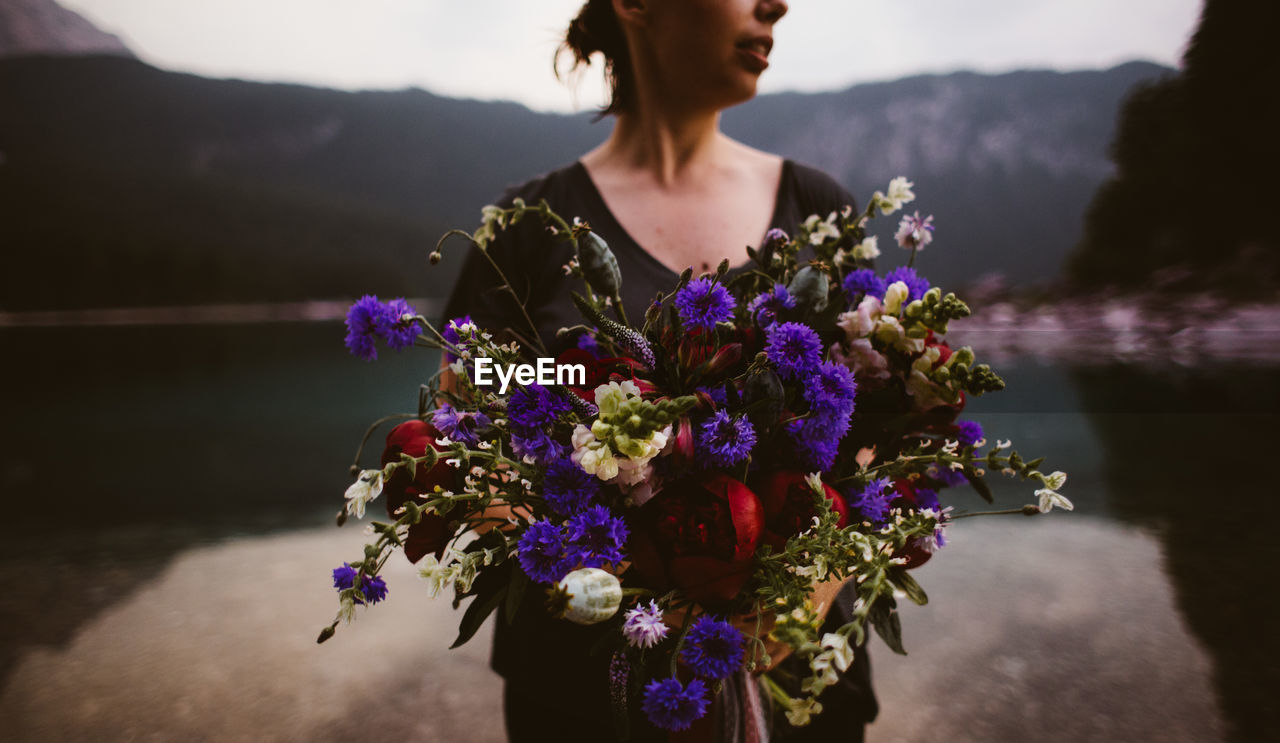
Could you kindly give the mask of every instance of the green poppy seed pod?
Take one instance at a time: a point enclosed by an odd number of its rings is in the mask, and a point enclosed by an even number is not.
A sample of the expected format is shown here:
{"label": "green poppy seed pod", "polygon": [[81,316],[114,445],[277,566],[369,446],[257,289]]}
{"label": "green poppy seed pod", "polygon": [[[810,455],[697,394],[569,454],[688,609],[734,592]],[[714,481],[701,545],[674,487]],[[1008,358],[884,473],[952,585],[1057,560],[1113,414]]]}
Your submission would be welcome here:
{"label": "green poppy seed pod", "polygon": [[584,231],[577,238],[577,256],[588,286],[597,293],[606,297],[616,297],[620,295],[621,273],[615,256],[604,240],[593,231]]}
{"label": "green poppy seed pod", "polygon": [[802,268],[791,281],[787,288],[788,292],[795,298],[799,307],[807,311],[820,312],[826,308],[828,301],[829,281],[825,272],[814,266],[810,265]]}
{"label": "green poppy seed pod", "polygon": [[622,598],[622,590],[617,577],[603,570],[596,568],[582,568],[571,572],[560,581],[557,587],[567,595],[563,610],[563,618],[578,624],[586,625],[595,624],[608,619],[616,614],[620,607]]}
{"label": "green poppy seed pod", "polygon": [[759,401],[766,401],[762,408],[761,419],[768,420],[774,418],[781,412],[785,399],[785,393],[781,381],[775,372],[769,368],[750,374],[745,382],[744,395],[749,404]]}

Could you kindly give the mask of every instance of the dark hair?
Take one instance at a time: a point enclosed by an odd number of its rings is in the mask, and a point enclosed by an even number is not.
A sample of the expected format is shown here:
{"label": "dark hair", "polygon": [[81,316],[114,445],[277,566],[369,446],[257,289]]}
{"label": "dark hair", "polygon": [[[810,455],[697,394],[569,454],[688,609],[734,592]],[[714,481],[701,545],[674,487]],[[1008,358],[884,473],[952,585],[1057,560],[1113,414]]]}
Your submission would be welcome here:
{"label": "dark hair", "polygon": [[557,50],[553,63],[557,77],[561,77],[559,61],[564,52],[571,52],[573,60],[570,72],[589,65],[592,54],[599,53],[604,57],[604,71],[611,90],[610,102],[601,111],[601,115],[616,114],[631,109],[635,103],[635,88],[632,63],[626,38],[615,14],[611,0],[587,0],[568,28],[565,39]]}

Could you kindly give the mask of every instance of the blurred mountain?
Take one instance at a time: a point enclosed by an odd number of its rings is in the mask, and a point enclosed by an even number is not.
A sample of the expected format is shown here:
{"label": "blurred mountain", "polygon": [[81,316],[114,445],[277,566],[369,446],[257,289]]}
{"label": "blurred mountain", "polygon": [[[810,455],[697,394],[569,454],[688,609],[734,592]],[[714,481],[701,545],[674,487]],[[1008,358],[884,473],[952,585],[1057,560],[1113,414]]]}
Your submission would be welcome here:
{"label": "blurred mountain", "polygon": [[[1105,156],[1119,103],[1136,83],[1160,77],[1169,70],[1153,64],[1134,62],[1103,71],[1058,72],[1022,71],[993,76],[964,72],[860,85],[841,92],[763,96],[725,116],[724,130],[750,144],[820,167],[849,187],[857,198],[865,199],[876,189],[884,190],[891,176],[906,175],[915,183],[918,199],[909,209],[935,215],[935,241],[917,260],[921,272],[950,287],[995,272],[1014,282],[1046,283],[1059,276],[1065,258],[1079,239],[1082,215],[1097,186],[1114,170]],[[895,215],[880,224],[884,266],[895,266],[902,260],[891,238],[899,217]]]}
{"label": "blurred mountain", "polygon": [[1280,59],[1269,48],[1270,36],[1280,23],[1280,3],[1243,3],[1232,0],[1207,0],[1198,28],[1186,50],[1182,73],[1142,85],[1126,100],[1111,152],[1118,167],[1091,204],[1080,248],[1069,263],[1070,278],[1081,285],[1109,284],[1129,288],[1157,286],[1173,290],[1209,290],[1232,297],[1273,300],[1280,295],[1280,229],[1268,215],[1280,200],[1280,142],[1280,102],[1270,93],[1280,75]]}
{"label": "blurred mountain", "polygon": [[[0,310],[235,301],[273,301],[377,293],[435,296],[446,292],[459,260],[428,272],[424,256],[447,226],[474,226],[481,205],[495,200],[505,187],[569,162],[608,136],[608,121],[591,124],[591,117],[535,113],[517,104],[448,99],[418,90],[350,93],[297,86],[208,79],[157,70],[134,60],[106,57],[56,59],[0,59],[0,237],[9,266],[0,276]],[[1045,282],[1057,277],[1063,258],[1080,237],[1081,215],[1094,190],[1112,171],[1105,155],[1118,103],[1134,84],[1169,72],[1155,65],[1133,62],[1104,72],[929,75],[828,93],[766,95],[725,113],[724,129],[747,143],[822,168],[863,198],[901,173],[916,181],[920,210],[936,214],[937,238],[917,264],[936,282],[955,284],[997,270],[1015,281]],[[885,238],[886,267],[900,261]]]}
{"label": "blurred mountain", "polygon": [[118,37],[103,31],[75,12],[61,6],[52,0],[5,0],[0,5],[0,57],[42,54],[53,55],[108,54],[132,58],[132,53]]}

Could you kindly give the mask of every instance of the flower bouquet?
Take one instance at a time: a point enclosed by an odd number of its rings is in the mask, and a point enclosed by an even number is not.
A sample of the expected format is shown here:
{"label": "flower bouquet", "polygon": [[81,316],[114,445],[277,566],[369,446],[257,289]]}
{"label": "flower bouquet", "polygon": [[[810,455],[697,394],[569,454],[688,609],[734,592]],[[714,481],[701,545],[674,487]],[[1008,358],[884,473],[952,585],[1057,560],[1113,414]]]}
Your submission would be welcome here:
{"label": "flower bouquet", "polygon": [[[1003,442],[989,447],[979,424],[957,420],[967,397],[1000,390],[1005,383],[968,348],[951,349],[943,339],[950,322],[970,314],[967,305],[914,272],[915,255],[933,241],[932,217],[904,217],[895,238],[910,253],[906,265],[881,276],[870,265],[880,252],[866,228],[876,213],[890,215],[915,198],[906,178],[896,178],[866,206],[807,219],[792,236],[773,229],[750,256],[749,270],[693,276],[691,269],[652,302],[639,325],[629,322],[619,297],[622,278],[610,249],[586,223],[567,221],[544,204],[486,208],[477,232],[452,231],[432,253],[434,263],[449,236],[461,235],[489,261],[514,298],[516,294],[487,249],[498,233],[525,219],[538,220],[556,239],[573,242],[576,257],[565,269],[583,281],[573,298],[584,323],[560,332],[573,340],[570,350],[548,359],[531,320],[504,333],[455,317],[438,329],[403,302],[365,297],[350,310],[346,345],[359,357],[374,358],[378,339],[393,348],[420,345],[444,350],[449,368],[422,386],[418,412],[390,430],[379,468],[354,467],[339,525],[382,495],[391,520],[373,522],[362,556],[332,572],[341,607],[319,641],[388,593],[379,571],[397,548],[415,563],[432,594],[452,586],[456,608],[466,601],[455,646],[467,641],[494,611],[507,622],[530,591],[545,593],[547,610],[565,621],[608,626],[611,691],[622,721],[634,705],[657,727],[681,731],[707,713],[714,690],[730,675],[770,668],[770,651],[786,646],[808,669],[796,696],[765,674],[762,682],[796,726],[822,710],[817,697],[849,667],[870,626],[896,652],[903,652],[895,600],[902,597],[923,605],[927,595],[909,572],[944,545],[947,526],[966,515],[945,504],[945,489],[965,484],[990,501],[984,475],[989,470],[1035,482],[1039,503],[1003,513],[1033,514],[1072,506],[1059,492],[1066,474],[1045,474]],[[835,632],[821,632],[824,608],[813,600],[817,586],[850,581],[857,587],[850,621]]]}

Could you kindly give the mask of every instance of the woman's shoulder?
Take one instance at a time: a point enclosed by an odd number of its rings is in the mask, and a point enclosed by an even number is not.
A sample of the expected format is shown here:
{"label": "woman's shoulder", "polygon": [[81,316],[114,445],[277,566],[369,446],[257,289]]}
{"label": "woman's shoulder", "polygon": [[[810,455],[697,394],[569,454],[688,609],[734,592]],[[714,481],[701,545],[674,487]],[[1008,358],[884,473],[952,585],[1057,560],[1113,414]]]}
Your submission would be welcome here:
{"label": "woman's shoulder", "polygon": [[822,170],[787,159],[785,166],[789,171],[796,205],[803,214],[819,214],[823,216],[848,206],[853,206],[857,210],[856,200],[846,187]]}

